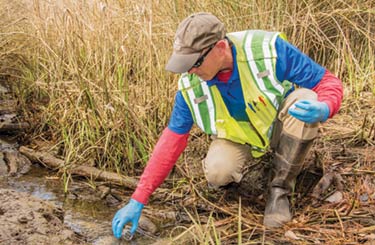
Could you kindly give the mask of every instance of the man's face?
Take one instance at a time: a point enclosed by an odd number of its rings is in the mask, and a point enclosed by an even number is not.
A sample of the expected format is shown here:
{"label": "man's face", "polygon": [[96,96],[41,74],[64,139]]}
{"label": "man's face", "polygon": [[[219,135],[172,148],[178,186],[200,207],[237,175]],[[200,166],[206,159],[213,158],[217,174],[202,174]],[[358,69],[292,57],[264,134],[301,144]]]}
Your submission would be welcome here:
{"label": "man's face", "polygon": [[220,67],[218,63],[216,52],[216,46],[213,46],[203,50],[202,54],[195,65],[187,72],[190,74],[194,74],[198,76],[205,81],[213,79],[215,76],[219,71]]}

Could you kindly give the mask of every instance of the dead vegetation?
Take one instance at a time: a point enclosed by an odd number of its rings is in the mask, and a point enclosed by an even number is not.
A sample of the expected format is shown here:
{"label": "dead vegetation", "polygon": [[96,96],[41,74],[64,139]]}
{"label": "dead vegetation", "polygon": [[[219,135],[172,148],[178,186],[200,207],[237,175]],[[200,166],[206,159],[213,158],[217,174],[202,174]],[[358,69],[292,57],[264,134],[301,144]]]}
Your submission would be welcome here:
{"label": "dead vegetation", "polygon": [[[190,216],[193,225],[176,228],[171,234],[172,238],[168,240],[171,244],[188,242],[195,243],[206,242],[210,244],[241,244],[271,244],[371,244],[375,239],[375,213],[373,208],[375,204],[375,158],[373,153],[375,150],[373,130],[375,116],[370,106],[375,104],[374,96],[367,94],[371,96],[361,98],[361,107],[369,110],[357,111],[350,111],[357,120],[347,120],[347,115],[343,114],[337,116],[322,126],[319,138],[316,142],[309,158],[306,162],[307,166],[300,175],[293,198],[295,217],[292,222],[281,229],[267,230],[262,225],[262,214],[265,203],[262,195],[246,195],[245,191],[238,193],[238,185],[234,189],[228,188],[217,192],[207,191],[203,176],[197,177],[196,172],[189,174],[188,166],[197,160],[188,159],[188,164],[183,164],[179,167],[190,187],[189,191],[183,193],[186,198],[181,200],[166,200],[175,204],[179,209],[175,212]],[[145,212],[152,216],[154,212]],[[159,203],[160,199],[152,202]]]}
{"label": "dead vegetation", "polygon": [[[158,243],[184,244],[188,243],[229,244],[348,244],[369,243],[375,239],[374,207],[375,171],[374,167],[375,133],[374,102],[375,88],[375,41],[374,37],[375,7],[373,1],[343,0],[327,1],[216,1],[134,1],[130,0],[88,1],[0,1],[2,8],[0,12],[0,79],[12,84],[16,107],[19,114],[28,121],[30,127],[22,137],[22,143],[35,150],[50,153],[62,160],[55,167],[67,187],[71,178],[81,173],[91,182],[105,171],[122,174],[134,179],[140,175],[158,136],[168,121],[176,88],[176,77],[166,73],[163,68],[169,54],[175,28],[182,18],[195,11],[209,11],[220,17],[227,24],[229,32],[251,28],[285,31],[290,41],[341,78],[345,86],[345,99],[339,115],[324,124],[299,181],[292,199],[296,218],[281,230],[267,230],[261,225],[265,197],[263,196],[269,164],[268,157],[251,165],[253,176],[238,186],[234,185],[217,192],[208,189],[200,166],[208,146],[209,138],[193,130],[188,147],[171,175],[151,201],[144,213],[156,222],[161,224],[163,240]],[[80,171],[92,167],[100,171],[95,174]],[[122,191],[128,197],[135,185],[133,180],[130,188]],[[117,175],[116,187],[123,180]],[[4,113],[11,112],[6,108]]]}

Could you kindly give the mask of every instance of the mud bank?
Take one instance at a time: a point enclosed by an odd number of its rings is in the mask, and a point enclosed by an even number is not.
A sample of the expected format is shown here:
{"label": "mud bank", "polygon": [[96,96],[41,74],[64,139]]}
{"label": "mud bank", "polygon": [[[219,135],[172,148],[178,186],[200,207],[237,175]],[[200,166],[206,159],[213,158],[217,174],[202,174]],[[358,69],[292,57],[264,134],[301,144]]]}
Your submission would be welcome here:
{"label": "mud bank", "polygon": [[81,244],[85,242],[84,238],[76,233],[64,224],[64,211],[51,202],[33,196],[26,192],[18,191],[9,187],[9,183],[17,180],[18,177],[29,172],[32,163],[18,152],[17,133],[27,127],[27,124],[19,121],[17,113],[16,102],[12,103],[12,95],[9,89],[1,83],[0,88],[0,191],[0,244]]}
{"label": "mud bank", "polygon": [[[17,105],[10,90],[5,83],[0,81],[0,228],[0,244],[69,244],[89,244],[104,235],[105,233],[102,227],[98,228],[88,224],[93,224],[84,219],[74,218],[78,216],[76,211],[69,210],[67,215],[63,206],[65,198],[62,194],[62,188],[60,184],[57,188],[48,190],[47,185],[52,183],[46,183],[44,176],[40,176],[41,172],[45,172],[31,163],[26,157],[19,153],[19,149],[18,136],[28,125],[22,122],[17,113]],[[84,228],[89,226],[93,232],[93,236],[86,236]],[[101,233],[95,232],[102,229]],[[99,225],[103,223],[97,222]]]}
{"label": "mud bank", "polygon": [[20,177],[29,172],[32,164],[27,158],[18,152],[18,133],[27,127],[27,123],[19,122],[16,105],[17,103],[12,101],[12,95],[7,87],[0,83],[0,201],[0,244],[57,244],[79,244],[86,243],[86,239],[67,226],[64,222],[64,210],[54,203],[38,197],[24,190],[30,186],[29,184],[21,181]]}
{"label": "mud bank", "polygon": [[42,200],[31,196],[26,193],[21,193],[8,189],[0,189],[0,200],[2,200],[0,204],[0,243],[3,244],[80,244],[85,243],[85,239],[64,225],[64,211],[51,203]]}
{"label": "mud bank", "polygon": [[[9,176],[6,165],[2,157],[3,152],[0,153],[0,244],[52,244],[93,244],[98,245],[119,244],[151,244],[155,239],[148,238],[138,233],[130,243],[124,239],[118,240],[112,235],[111,226],[111,220],[117,209],[121,207],[126,200],[125,196],[118,196],[125,201],[119,201],[109,194],[103,198],[103,187],[98,185],[95,189],[84,181],[74,180],[68,188],[68,193],[64,193],[61,181],[55,173],[35,164],[32,165],[26,174],[15,177]],[[127,227],[124,232],[128,231]]]}

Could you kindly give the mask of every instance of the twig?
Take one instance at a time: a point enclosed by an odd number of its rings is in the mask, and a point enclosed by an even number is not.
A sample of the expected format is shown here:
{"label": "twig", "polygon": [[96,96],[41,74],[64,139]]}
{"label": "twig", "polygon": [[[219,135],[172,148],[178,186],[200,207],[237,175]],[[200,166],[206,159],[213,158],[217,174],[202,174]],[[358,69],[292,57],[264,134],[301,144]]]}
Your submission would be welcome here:
{"label": "twig", "polygon": [[341,218],[337,210],[338,209],[334,209],[335,214],[337,217],[339,221],[341,229],[342,236],[345,240],[345,235],[344,228]]}
{"label": "twig", "polygon": [[375,232],[375,225],[372,226],[363,228],[357,231],[360,233]]}
{"label": "twig", "polygon": [[196,227],[194,226],[192,226],[188,228],[184,227],[179,227],[182,228],[187,229],[183,232],[182,232],[177,236],[172,238],[173,241],[176,241],[181,238],[185,236],[185,234],[189,232],[193,235],[194,234],[191,230]]}
{"label": "twig", "polygon": [[364,170],[356,169],[352,171],[362,173],[375,175],[375,171],[368,170]]}
{"label": "twig", "polygon": [[262,245],[266,244],[265,243],[265,240],[266,230],[264,226],[263,228],[263,232],[262,241]]}
{"label": "twig", "polygon": [[375,175],[375,171],[367,170],[353,170],[353,172],[340,173],[342,174],[340,175],[349,176],[362,176],[364,174]]}
{"label": "twig", "polygon": [[345,216],[349,216],[349,215],[353,209],[355,205],[357,198],[358,194],[356,191],[355,196],[352,201],[350,207],[347,211],[345,215]]}
{"label": "twig", "polygon": [[[235,232],[237,233],[230,234],[226,236],[221,238],[223,240],[224,240],[228,239],[233,238],[239,235],[239,232]],[[241,231],[241,233],[245,233],[253,230],[252,235],[255,229],[256,231],[257,227],[251,227],[253,228],[248,228],[244,230]]]}

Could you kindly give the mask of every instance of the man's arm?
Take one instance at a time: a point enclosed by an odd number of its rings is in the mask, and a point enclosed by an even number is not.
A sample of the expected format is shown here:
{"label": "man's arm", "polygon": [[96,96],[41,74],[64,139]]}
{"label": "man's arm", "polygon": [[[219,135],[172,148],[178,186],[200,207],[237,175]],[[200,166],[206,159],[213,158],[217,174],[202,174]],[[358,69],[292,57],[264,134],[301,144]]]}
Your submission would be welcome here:
{"label": "man's arm", "polygon": [[160,186],[167,176],[173,167],[175,163],[178,159],[180,155],[187,146],[188,133],[183,134],[179,134],[175,133],[168,128],[166,128],[163,132],[156,145],[153,152],[151,157],[143,173],[136,189],[132,196],[132,198],[143,204],[147,204],[149,196]]}
{"label": "man's arm", "polygon": [[329,109],[329,117],[332,117],[339,110],[343,96],[343,88],[341,80],[339,79],[323,67],[318,64],[306,55],[302,53],[299,49],[278,37],[276,43],[276,48],[278,57],[276,64],[276,71],[279,81],[287,80],[302,87],[311,89],[317,93],[318,97],[318,101],[326,103]]}
{"label": "man's arm", "polygon": [[338,111],[341,105],[341,104],[343,97],[343,87],[340,79],[339,79],[327,70],[326,70],[324,75],[320,81],[316,86],[311,89],[316,92],[318,96],[318,101],[325,102],[328,106],[330,111],[329,118],[333,117]]}
{"label": "man's arm", "polygon": [[155,147],[151,157],[142,175],[135,192],[133,193],[132,198],[146,205],[149,197],[155,190],[165,179],[171,170],[181,154],[186,147],[189,132],[193,124],[193,121],[191,113],[181,93],[182,92],[177,92],[175,99],[174,107],[171,116],[168,127],[164,130]]}
{"label": "man's arm", "polygon": [[129,202],[122,208],[117,211],[112,221],[112,227],[113,233],[116,238],[120,238],[122,233],[123,228],[128,222],[133,223],[129,233],[134,234],[138,226],[139,219],[145,204],[147,203],[149,197],[155,190],[165,179],[173,167],[180,155],[186,147],[189,132],[193,124],[193,120],[189,109],[183,98],[182,94],[178,91],[176,98],[174,107],[168,127],[164,130],[155,147],[151,157],[142,175],[139,183]]}
{"label": "man's arm", "polygon": [[144,206],[147,202],[149,197],[153,192],[164,180],[174,165],[182,151],[184,150],[187,144],[188,133],[184,134],[177,134],[166,128],[159,139],[155,147],[152,155],[142,175],[139,183],[129,202],[123,207],[117,211],[112,221],[112,230],[115,237],[120,238],[122,234],[123,227],[128,223],[133,223],[130,232],[133,235],[137,229],[139,220]]}

